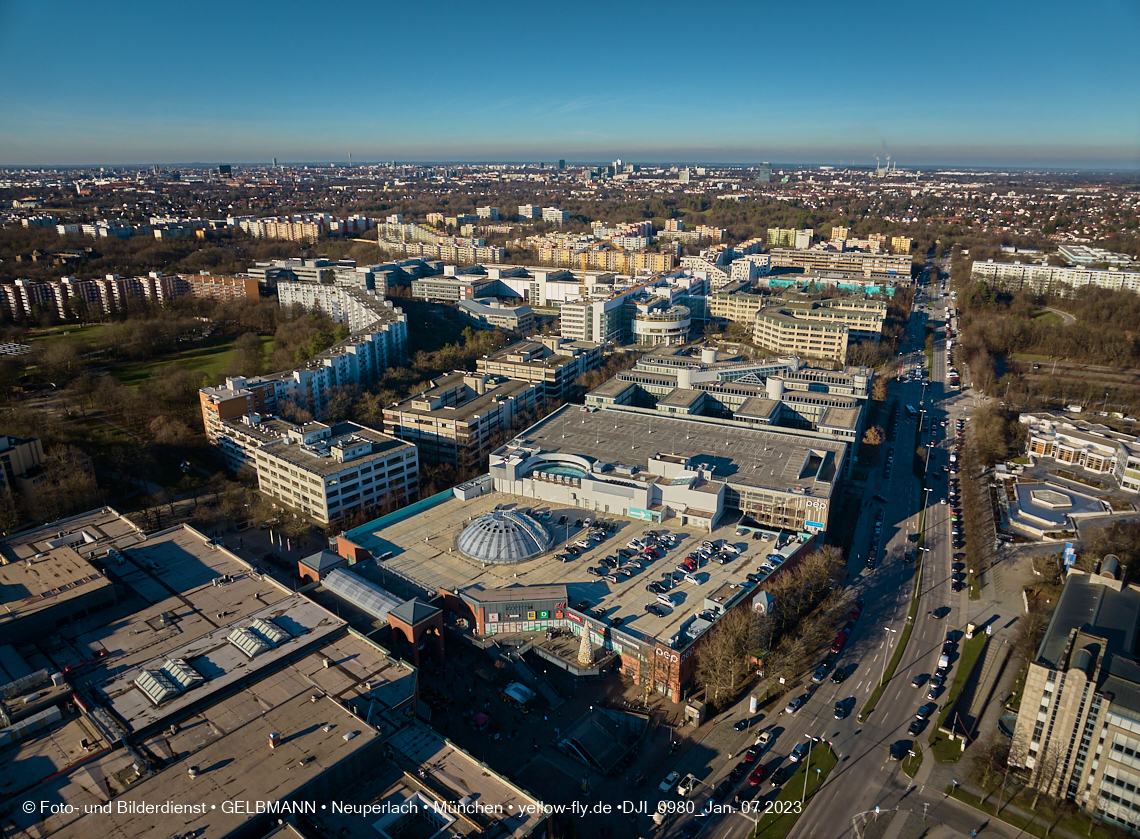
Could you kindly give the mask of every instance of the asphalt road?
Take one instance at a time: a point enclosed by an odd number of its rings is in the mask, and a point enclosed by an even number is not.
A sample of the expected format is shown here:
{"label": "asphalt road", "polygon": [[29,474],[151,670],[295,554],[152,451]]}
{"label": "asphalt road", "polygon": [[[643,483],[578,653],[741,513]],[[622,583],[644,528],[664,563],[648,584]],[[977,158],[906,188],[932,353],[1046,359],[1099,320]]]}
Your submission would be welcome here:
{"label": "asphalt road", "polygon": [[[812,736],[830,742],[840,761],[790,836],[805,839],[824,839],[852,835],[855,816],[879,807],[929,808],[930,815],[967,835],[983,821],[974,810],[947,799],[938,790],[914,788],[898,762],[888,761],[890,744],[900,740],[925,742],[938,712],[916,737],[906,731],[920,705],[927,703],[927,686],[911,687],[914,677],[933,674],[948,631],[963,632],[968,621],[978,621],[992,604],[976,605],[972,614],[966,590],[952,592],[951,505],[940,503],[947,495],[949,455],[953,448],[955,419],[967,415],[973,400],[945,385],[946,358],[944,337],[936,341],[930,385],[908,379],[893,389],[900,408],[889,476],[881,466],[869,482],[850,561],[854,594],[865,601],[864,610],[836,664],[848,675],[842,683],[823,682],[793,691],[787,698],[806,692],[808,702],[793,716],[777,710],[760,724],[777,735],[775,744],[761,759],[771,771],[786,763],[794,745]],[[915,627],[900,665],[867,723],[859,723],[858,712],[880,680],[906,621],[917,566],[903,562],[907,550],[916,548],[907,538],[918,530],[921,481],[911,468],[911,452],[932,440],[904,410],[907,403],[922,409],[934,431],[927,476],[925,531],[920,602]],[[755,818],[731,811],[702,818],[701,838],[734,839],[748,836]],[[723,762],[693,801],[701,807],[712,789],[726,777],[759,729],[736,733],[736,745],[726,748],[736,756]],[[908,367],[923,363],[923,315],[912,316],[909,346],[916,349],[898,360]],[[873,537],[875,515],[880,508],[885,511],[878,567],[868,571],[862,566]],[[718,718],[717,725],[727,725],[747,712],[745,703]],[[773,799],[780,792],[766,780],[758,788],[757,800]],[[1016,835],[997,824],[986,827],[986,835]],[[676,835],[689,818],[676,819],[664,835]],[[848,712],[843,720],[834,719],[836,702],[843,702]],[[939,326],[945,310],[940,307],[930,318]],[[950,614],[936,619],[934,612],[947,606]],[[745,780],[740,788],[746,795],[753,792]]]}

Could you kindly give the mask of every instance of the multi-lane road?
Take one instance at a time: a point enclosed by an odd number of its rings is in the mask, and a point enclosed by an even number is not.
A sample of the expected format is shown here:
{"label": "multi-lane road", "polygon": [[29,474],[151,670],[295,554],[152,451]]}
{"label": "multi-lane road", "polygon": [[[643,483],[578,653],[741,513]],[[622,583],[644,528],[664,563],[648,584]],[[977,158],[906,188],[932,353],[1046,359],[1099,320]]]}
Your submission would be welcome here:
{"label": "multi-lane road", "polygon": [[[951,534],[951,504],[944,504],[952,475],[945,471],[954,445],[956,420],[967,417],[970,399],[946,385],[947,364],[944,332],[936,338],[928,383],[906,377],[892,388],[897,410],[887,421],[894,457],[889,473],[879,465],[869,480],[849,563],[854,596],[863,600],[865,607],[837,664],[848,676],[841,682],[796,687],[759,726],[777,734],[775,745],[760,759],[772,769],[787,763],[791,749],[811,736],[829,742],[840,760],[791,835],[809,839],[850,836],[856,815],[880,808],[936,806],[942,802],[941,790],[916,789],[897,762],[889,760],[890,744],[901,741],[925,741],[938,713],[916,737],[907,731],[919,707],[927,702],[927,681],[936,668],[948,631],[961,632],[971,619],[967,590],[953,591],[955,549]],[[923,529],[920,603],[910,639],[895,673],[869,719],[861,722],[857,714],[879,682],[905,626],[918,565],[904,561],[908,552],[916,552],[918,527]],[[944,326],[945,304],[932,289],[928,301],[918,296],[908,332],[908,349],[897,361],[906,369],[927,364],[923,350],[925,321]],[[730,839],[748,836],[756,817],[732,812],[703,819],[700,836]],[[698,805],[729,773],[757,732],[753,729],[735,734],[734,759],[723,761],[709,778]],[[965,808],[944,806],[939,818],[967,834],[977,823],[977,815]],[[921,446],[930,448],[925,474],[921,477],[912,468],[913,452]],[[802,693],[810,695],[805,705],[793,715],[782,713],[784,701]],[[729,726],[748,711],[743,703],[718,719],[717,725]],[[756,800],[774,798],[779,792],[765,779]],[[864,565],[870,545],[878,546],[878,563],[873,570]],[[879,509],[884,511],[882,534],[874,543],[874,525]],[[849,712],[843,720],[835,720],[835,705],[842,700]],[[905,405],[912,405],[920,415],[912,419]],[[922,675],[923,686],[911,687],[914,678]],[[1004,828],[994,826],[989,832],[1000,836]],[[925,303],[935,301],[935,310],[926,312]],[[745,780],[741,791],[752,793]],[[945,692],[936,701],[941,709]]]}

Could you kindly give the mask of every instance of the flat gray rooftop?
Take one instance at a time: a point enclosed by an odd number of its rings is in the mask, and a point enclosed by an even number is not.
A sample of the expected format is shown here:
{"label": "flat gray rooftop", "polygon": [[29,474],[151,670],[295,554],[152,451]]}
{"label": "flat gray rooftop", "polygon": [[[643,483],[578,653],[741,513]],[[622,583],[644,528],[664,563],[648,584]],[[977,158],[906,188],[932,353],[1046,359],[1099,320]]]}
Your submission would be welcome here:
{"label": "flat gray rooftop", "polygon": [[[149,634],[175,636],[180,643],[164,650],[136,666],[121,671],[94,686],[104,703],[134,732],[185,713],[187,709],[201,704],[215,693],[229,689],[263,671],[267,672],[280,666],[281,661],[344,631],[345,622],[300,594],[295,594],[236,620],[232,620],[196,637],[182,630],[177,623],[170,627],[163,627]],[[205,681],[156,706],[134,682],[144,669],[159,671],[169,659],[181,659],[204,677]],[[248,628],[255,618],[266,621],[290,633],[290,639],[252,658],[226,639],[235,628]]]}
{"label": "flat gray rooftop", "polygon": [[[516,437],[511,443],[540,448],[545,453],[563,453],[589,456],[600,462],[647,468],[649,460],[656,454],[673,454],[692,458],[693,463],[712,470],[713,479],[733,484],[785,492],[795,486],[812,488],[817,497],[828,497],[845,448],[843,442],[814,438],[806,438],[754,428],[712,424],[696,419],[655,414],[600,410],[585,411],[574,404],[562,408]],[[813,452],[832,454],[831,469],[822,471],[823,481],[802,473]]]}

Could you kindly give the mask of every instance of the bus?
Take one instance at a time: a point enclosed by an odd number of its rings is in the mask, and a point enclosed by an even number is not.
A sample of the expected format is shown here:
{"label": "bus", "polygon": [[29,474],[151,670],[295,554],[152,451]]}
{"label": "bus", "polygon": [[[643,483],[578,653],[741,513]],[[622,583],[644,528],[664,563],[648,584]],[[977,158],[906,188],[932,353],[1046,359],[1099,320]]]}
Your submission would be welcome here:
{"label": "bus", "polygon": [[904,407],[909,417],[914,418],[917,416],[917,409],[912,405],[908,404]]}

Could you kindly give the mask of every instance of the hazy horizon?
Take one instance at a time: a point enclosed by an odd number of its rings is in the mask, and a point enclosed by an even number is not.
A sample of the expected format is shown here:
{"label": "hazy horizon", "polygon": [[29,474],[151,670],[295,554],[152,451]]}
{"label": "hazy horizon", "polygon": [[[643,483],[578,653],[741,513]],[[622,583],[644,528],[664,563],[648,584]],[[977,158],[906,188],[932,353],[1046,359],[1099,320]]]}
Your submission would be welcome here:
{"label": "hazy horizon", "polygon": [[[8,101],[0,116],[0,166],[127,166],[171,161],[268,162],[368,160],[534,162],[623,160],[684,165],[875,165],[875,154],[905,167],[1140,170],[1140,66],[1133,60],[1140,5],[1130,0],[1093,0],[1080,9],[1014,0],[1001,5],[971,3],[952,12],[889,0],[861,8],[826,0],[803,12],[772,4],[638,2],[620,7],[592,2],[565,9],[506,0],[492,7],[448,2],[427,6],[382,2],[341,17],[301,2],[199,3],[192,12],[128,0],[114,11],[75,2],[48,5],[24,1],[0,3],[0,43],[11,57],[1,72]],[[21,61],[33,37],[59,45],[48,61]]]}

